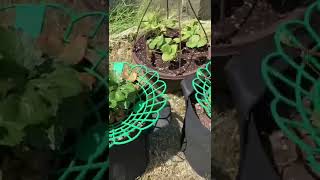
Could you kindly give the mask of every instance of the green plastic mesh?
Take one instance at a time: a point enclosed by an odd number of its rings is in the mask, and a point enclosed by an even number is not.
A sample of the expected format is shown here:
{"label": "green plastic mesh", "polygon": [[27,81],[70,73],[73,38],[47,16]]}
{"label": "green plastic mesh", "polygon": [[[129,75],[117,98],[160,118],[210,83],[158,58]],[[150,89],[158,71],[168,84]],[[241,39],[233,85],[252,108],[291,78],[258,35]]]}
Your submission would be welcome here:
{"label": "green plastic mesh", "polygon": [[[43,11],[47,8],[52,8],[60,11],[71,17],[71,21],[68,25],[66,30],[63,35],[63,39],[65,43],[69,42],[72,33],[77,23],[86,18],[94,16],[99,18],[96,24],[92,29],[92,31],[88,34],[88,38],[93,39],[103,27],[103,23],[107,23],[107,14],[103,12],[76,13],[74,10],[64,7],[63,5],[43,2],[39,4],[14,4],[4,7],[0,7],[0,11],[7,11],[15,8],[17,17],[16,20],[16,27],[23,30],[34,38],[38,37],[42,31],[44,19],[39,17],[44,15]],[[106,179],[106,174],[108,167],[108,160],[107,156],[108,152],[108,142],[107,127],[100,126],[95,128],[105,131],[103,133],[93,132],[90,134],[95,141],[96,147],[89,147],[87,146],[93,144],[84,140],[84,144],[82,144],[83,152],[90,153],[85,161],[79,161],[78,159],[74,159],[67,168],[61,170],[59,180],[65,180],[69,179],[76,180],[83,180],[87,179],[98,180]],[[107,83],[108,81],[107,74],[103,74],[97,70],[103,65],[103,63],[108,57],[108,51],[99,49],[96,47],[93,48],[99,58],[91,68],[87,68],[84,70],[98,79],[98,85],[92,92],[92,104],[91,109],[88,110],[87,115],[91,117],[94,114],[98,122],[105,121],[104,116],[101,112],[107,105],[107,96],[105,99],[101,99],[101,103],[94,103],[93,99],[97,92],[102,89],[107,89]],[[33,17],[24,17],[24,14],[30,14],[32,11]],[[94,149],[94,153],[88,149]],[[25,23],[27,18],[29,23]],[[31,24],[29,20],[33,19]],[[37,10],[41,9],[41,11]]]}
{"label": "green plastic mesh", "polygon": [[[304,20],[293,20],[280,25],[275,35],[276,52],[270,54],[263,60],[262,69],[262,74],[267,86],[275,96],[271,104],[271,112],[277,124],[289,139],[298,145],[298,146],[306,156],[307,162],[314,171],[320,172],[320,164],[317,158],[320,154],[320,129],[319,122],[313,119],[315,110],[320,110],[320,61],[319,57],[311,52],[319,52],[320,44],[320,31],[316,26],[320,22],[315,20],[316,15],[320,16],[320,2],[319,0],[307,9]],[[285,65],[289,69],[284,70]]]}
{"label": "green plastic mesh", "polygon": [[192,85],[196,93],[195,94],[196,99],[197,101],[200,105],[206,112],[209,117],[211,118],[211,74],[211,62],[209,62],[206,66],[205,68],[200,68],[197,70],[195,79],[193,80]]}
{"label": "green plastic mesh", "polygon": [[[141,133],[146,129],[154,127],[158,120],[160,111],[164,108],[167,102],[167,99],[165,95],[165,92],[167,88],[165,82],[159,79],[159,74],[155,71],[151,70],[144,66],[140,65],[135,65],[127,63],[124,63],[124,69],[127,69],[129,75],[135,71],[138,75],[138,81],[137,85],[140,87],[141,91],[140,91],[136,101],[144,102],[139,109],[140,110],[134,111],[131,109],[129,110],[125,119],[109,125],[109,148],[115,145],[121,145],[126,144],[133,141],[138,138]],[[111,66],[115,66],[112,63]]]}
{"label": "green plastic mesh", "polygon": [[[85,163],[77,163],[76,159],[72,161],[59,179],[60,180],[70,179],[71,175],[73,176],[72,178],[76,180],[84,180],[89,178],[93,180],[99,180],[106,179],[107,172],[108,166],[108,160],[107,156],[108,152],[108,134],[107,136],[108,127],[105,127],[106,131],[98,137],[99,144],[96,148],[95,152],[90,155]],[[94,65],[90,68],[85,68],[85,71],[94,76],[97,80],[98,84],[92,92],[92,96],[93,98],[98,91],[102,89],[107,91],[108,85],[108,78],[107,74],[102,74],[99,69],[107,64],[103,62],[108,59],[108,52],[105,50],[95,49],[96,53],[99,58]],[[86,17],[93,16],[101,16],[101,18],[96,25],[89,37],[92,38],[96,35],[98,30],[102,28],[102,23],[107,20],[107,14],[102,12],[95,12],[91,13],[86,13],[76,17],[69,25],[64,35],[64,39],[67,43],[74,28],[75,24],[81,20]],[[104,110],[107,105],[107,96],[98,104],[93,104],[89,112],[94,114],[98,121],[105,121],[105,115],[101,114],[101,111]],[[82,148],[86,148],[87,144],[84,144]]]}
{"label": "green plastic mesh", "polygon": [[[64,169],[62,174],[59,178],[59,180],[66,180],[70,179],[80,180],[84,180],[89,178],[93,180],[99,180],[106,179],[107,172],[108,166],[108,135],[107,131],[108,131],[107,127],[101,127],[106,130],[102,134],[100,133],[92,134],[97,142],[98,145],[93,153],[91,153],[85,162],[79,162],[78,159],[74,159],[69,165],[66,169]],[[100,73],[98,71],[99,66],[101,66],[103,61],[108,57],[108,53],[104,51],[96,51],[100,56],[100,58],[95,65],[90,68],[86,68],[85,71],[94,76],[98,80],[98,84],[96,88],[92,92],[92,97],[94,97],[96,93],[101,89],[106,90],[107,88],[108,79],[107,76]],[[101,114],[101,110],[104,110],[107,105],[108,105],[107,100],[107,96],[98,104],[94,103],[88,111],[88,117],[92,114],[101,122],[106,120],[102,119],[107,116]],[[85,151],[91,143],[89,142],[83,144],[81,148]]]}

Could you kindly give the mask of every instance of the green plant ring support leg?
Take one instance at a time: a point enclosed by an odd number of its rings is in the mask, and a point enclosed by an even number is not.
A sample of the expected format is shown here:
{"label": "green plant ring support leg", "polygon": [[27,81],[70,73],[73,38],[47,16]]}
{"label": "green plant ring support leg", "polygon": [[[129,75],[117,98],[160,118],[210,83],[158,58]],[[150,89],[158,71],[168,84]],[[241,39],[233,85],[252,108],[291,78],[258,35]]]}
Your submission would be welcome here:
{"label": "green plant ring support leg", "polygon": [[[294,35],[293,28],[304,30],[308,36],[314,43],[313,49],[319,52],[320,48],[320,32],[316,32],[311,23],[311,19],[315,13],[320,13],[320,0],[311,5],[306,12],[304,20],[294,20],[280,25],[275,35],[276,52],[269,55],[263,60],[262,69],[262,74],[267,86],[271,91],[275,97],[271,104],[271,112],[277,124],[290,140],[297,144],[300,149],[306,154],[309,165],[315,172],[320,173],[320,163],[316,158],[320,153],[320,127],[316,127],[313,123],[311,119],[312,114],[316,107],[320,107],[320,60],[309,53],[302,53],[302,60],[295,59],[292,54],[287,53],[284,47],[287,46],[294,47],[300,49],[310,49],[307,47]],[[274,60],[281,61],[287,64],[291,70],[295,71],[295,78],[290,77],[273,67],[272,64]],[[278,111],[280,106],[293,109],[299,114],[300,119],[293,118]],[[314,145],[307,143],[298,135],[296,130],[302,131],[308,134]],[[279,89],[279,84],[283,85],[287,89],[292,91],[294,95],[290,96]],[[309,100],[313,106],[307,107],[305,105],[305,100]],[[287,45],[283,42],[285,40]],[[308,86],[305,85],[306,82]]]}
{"label": "green plant ring support leg", "polygon": [[[28,33],[31,37],[36,38],[41,34],[42,30],[42,26],[44,22],[44,18],[46,8],[52,8],[60,10],[72,18],[63,37],[65,43],[70,42],[69,38],[71,34],[74,29],[74,25],[78,22],[87,17],[92,16],[101,16],[95,27],[88,36],[90,38],[94,38],[96,35],[99,29],[101,29],[103,23],[107,21],[107,14],[104,12],[92,12],[88,13],[76,14],[72,9],[66,8],[59,4],[50,4],[43,3],[39,4],[15,4],[5,7],[0,8],[0,11],[6,11],[15,8],[16,12],[16,28],[20,29]],[[93,180],[102,180],[106,171],[108,168],[108,159],[102,162],[96,162],[99,156],[106,152],[108,148],[108,136],[106,131],[103,136],[98,139],[102,140],[96,149],[96,151],[89,156],[86,164],[82,165],[77,165],[75,160],[72,161],[67,168],[62,170],[62,174],[59,180],[66,180],[71,173],[77,172],[79,174],[75,177],[75,180],[83,180],[87,178],[86,176],[89,171],[94,170],[97,172],[93,178]],[[101,50],[95,49],[96,53],[101,57],[97,61],[92,68],[86,68],[85,70],[90,74],[94,76],[98,79],[99,83],[98,89],[102,87],[107,88],[107,77],[103,77],[97,70],[98,66],[101,65],[102,61],[108,58],[108,52],[105,50]],[[103,121],[99,114],[98,110],[105,107],[107,105],[102,103],[102,104],[93,106],[93,107],[88,113],[88,114],[92,113],[96,114],[96,118],[101,121]],[[85,144],[83,148],[87,147]]]}
{"label": "green plant ring support leg", "polygon": [[200,105],[205,111],[210,118],[211,118],[211,74],[211,60],[206,66],[205,68],[200,68],[197,70],[195,79],[192,81],[192,85],[196,93],[195,96],[197,101]]}
{"label": "green plant ring support leg", "polygon": [[118,63],[114,64],[111,64],[112,68],[120,74],[123,68],[127,68],[130,75],[134,70],[138,75],[138,85],[142,90],[138,97],[138,102],[144,102],[137,105],[140,107],[134,107],[133,109],[129,110],[130,114],[128,114],[126,119],[113,124],[109,124],[109,149],[115,145],[121,145],[126,144],[133,141],[138,138],[143,131],[154,126],[157,122],[159,118],[159,113],[165,106],[167,102],[167,98],[164,94],[167,88],[165,82],[159,79],[159,74],[155,71],[151,70],[144,66],[140,65],[135,65],[127,63]]}

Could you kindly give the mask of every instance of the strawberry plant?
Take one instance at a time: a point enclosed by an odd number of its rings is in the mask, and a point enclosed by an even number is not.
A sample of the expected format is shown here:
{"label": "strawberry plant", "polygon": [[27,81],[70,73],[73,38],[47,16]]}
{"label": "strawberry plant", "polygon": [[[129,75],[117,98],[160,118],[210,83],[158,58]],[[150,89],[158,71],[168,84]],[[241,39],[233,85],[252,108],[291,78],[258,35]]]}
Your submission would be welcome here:
{"label": "strawberry plant", "polygon": [[114,123],[114,122],[122,120],[125,116],[130,107],[134,104],[135,101],[138,94],[139,87],[136,85],[137,75],[136,73],[131,73],[129,77],[125,72],[123,76],[117,74],[111,70],[110,69],[109,78],[109,108],[110,110],[109,123]]}
{"label": "strawberry plant", "polygon": [[[20,39],[18,33],[1,28],[0,35],[1,42],[4,42],[0,48],[0,86],[5,88],[0,88],[0,145],[11,146],[15,146],[24,143],[33,147],[45,147],[58,148],[64,136],[64,130],[70,128],[79,129],[83,120],[86,107],[86,89],[82,84],[78,76],[78,72],[71,67],[68,66],[51,59],[42,58],[35,49],[31,40],[24,36]],[[74,111],[78,113],[69,113]],[[58,136],[52,137],[58,134]]]}
{"label": "strawberry plant", "polygon": [[197,48],[204,47],[208,43],[205,35],[201,28],[200,24],[196,21],[186,25],[182,30],[181,33],[182,34],[181,39],[178,37],[171,38],[166,36],[167,28],[171,28],[174,27],[175,22],[170,22],[169,20],[165,21],[160,21],[158,16],[153,15],[147,17],[148,21],[146,22],[145,26],[147,30],[152,32],[156,35],[147,40],[147,44],[150,50],[159,51],[162,53],[162,60],[166,62],[176,59],[178,50],[178,46],[180,42],[185,43],[187,47],[192,48]]}

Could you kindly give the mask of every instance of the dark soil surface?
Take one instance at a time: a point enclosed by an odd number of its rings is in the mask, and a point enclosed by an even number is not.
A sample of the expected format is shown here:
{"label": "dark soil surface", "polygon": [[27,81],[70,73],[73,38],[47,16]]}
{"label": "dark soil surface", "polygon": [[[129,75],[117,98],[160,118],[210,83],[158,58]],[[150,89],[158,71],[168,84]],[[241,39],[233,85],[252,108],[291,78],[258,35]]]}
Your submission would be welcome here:
{"label": "dark soil surface", "polygon": [[291,141],[279,130],[272,133],[269,137],[270,142],[272,151],[273,162],[276,169],[278,173],[279,173],[283,180],[293,180],[291,179],[300,180],[315,180],[320,178],[307,166],[307,162],[303,154],[295,144]]}
{"label": "dark soil surface", "polygon": [[[134,46],[133,51],[137,56],[146,66],[155,70],[168,76],[181,76],[186,73],[195,71],[198,67],[207,63],[208,61],[207,56],[208,58],[208,46],[196,49],[187,48],[185,43],[182,43],[182,54],[177,56],[176,60],[168,62],[164,62],[161,57],[162,53],[153,51],[149,52],[147,47],[146,40],[153,35],[146,35],[138,39]],[[167,33],[166,37],[179,37],[179,32],[172,30]]]}
{"label": "dark soil surface", "polygon": [[[278,3],[271,0],[243,0],[243,4],[239,7],[233,8],[230,9],[234,9],[230,15],[230,16],[226,16],[224,20],[218,20],[214,25],[213,38],[214,36],[213,43],[214,45],[223,44],[228,44],[232,43],[232,38],[236,37],[248,36],[260,31],[264,30],[271,25],[284,18],[291,12],[290,10],[294,9],[299,6],[303,6],[308,2],[298,4],[296,1],[285,2],[289,5],[286,6],[282,5],[281,8]],[[234,5],[230,4],[232,6],[239,6],[239,3]],[[227,12],[224,13],[228,15]]]}
{"label": "dark soil surface", "polygon": [[202,125],[207,128],[207,129],[211,131],[211,117],[210,119],[206,113],[206,111],[201,107],[199,103],[197,103],[197,101],[193,95],[191,98],[191,102],[193,109],[196,113]]}
{"label": "dark soil surface", "polygon": [[202,108],[198,103],[194,105],[195,111],[196,109],[196,114],[197,114],[202,125],[211,131],[211,120],[208,116],[203,108]]}

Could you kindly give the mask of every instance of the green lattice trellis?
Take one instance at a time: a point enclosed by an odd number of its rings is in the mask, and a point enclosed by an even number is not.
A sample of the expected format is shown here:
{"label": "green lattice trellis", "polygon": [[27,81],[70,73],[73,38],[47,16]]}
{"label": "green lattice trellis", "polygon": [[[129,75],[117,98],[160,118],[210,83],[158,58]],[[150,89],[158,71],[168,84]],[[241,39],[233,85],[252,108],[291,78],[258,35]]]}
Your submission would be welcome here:
{"label": "green lattice trellis", "polygon": [[[139,107],[137,111],[129,110],[130,114],[128,114],[126,119],[113,124],[109,124],[109,148],[115,145],[119,145],[126,144],[138,138],[141,133],[145,130],[154,126],[157,122],[159,118],[159,113],[165,106],[167,102],[166,98],[164,94],[167,88],[165,82],[159,79],[159,74],[155,71],[151,70],[146,67],[142,65],[134,65],[127,63],[118,63],[110,65],[116,70],[122,72],[122,69],[128,69],[128,74],[131,74],[131,72],[136,72],[138,75],[138,85],[141,90],[137,98],[138,102],[142,102]],[[115,65],[118,68],[114,68]]]}
{"label": "green lattice trellis", "polygon": [[[61,11],[72,18],[66,30],[63,35],[63,39],[66,44],[70,41],[70,36],[73,31],[76,24],[77,23],[85,18],[94,16],[99,18],[96,25],[88,35],[90,39],[94,38],[102,27],[103,23],[107,22],[107,14],[104,12],[100,12],[78,13],[59,4],[48,3],[44,3],[37,4],[15,4],[4,7],[0,7],[0,11],[7,11],[11,9],[15,9],[16,17],[15,27],[22,30],[34,38],[38,38],[42,31],[45,15],[46,8],[52,8]],[[72,173],[72,179],[80,180],[89,179],[88,175],[90,174],[90,179],[97,180],[105,179],[106,173],[108,166],[108,161],[107,157],[103,158],[107,154],[108,146],[107,126],[104,127],[103,124],[96,127],[90,133],[83,137],[86,140],[83,140],[84,144],[81,144],[84,152],[90,153],[84,163],[79,164],[75,158],[66,169],[63,169],[59,180],[63,180],[70,179]],[[98,67],[102,66],[102,62],[108,58],[108,52],[105,50],[100,50],[94,47],[94,49],[99,58],[91,68],[85,68],[84,70],[98,79],[98,85],[92,92],[92,96],[102,88],[107,89],[107,76],[98,72]],[[104,121],[103,116],[99,111],[105,108],[107,97],[106,99],[102,99],[100,104],[92,104],[92,109],[88,110],[87,115],[94,114],[98,121]],[[93,144],[97,147],[86,147]],[[93,141],[88,142],[88,138]]]}
{"label": "green lattice trellis", "polygon": [[211,118],[211,60],[206,66],[205,68],[199,68],[196,73],[196,76],[192,83],[193,87],[196,92],[195,96],[197,101],[200,105],[206,112],[209,117]]}
{"label": "green lattice trellis", "polygon": [[[320,58],[310,52],[315,51],[319,52],[320,44],[320,34],[319,29],[314,26],[315,22],[313,18],[316,13],[320,15],[320,2],[319,0],[308,8],[305,14],[304,20],[293,20],[280,25],[275,35],[276,52],[270,54],[263,60],[262,69],[262,74],[267,86],[275,96],[271,104],[271,112],[276,122],[281,129],[288,137],[291,140],[298,145],[301,150],[306,154],[306,158],[309,164],[315,172],[320,172],[320,163],[316,158],[320,153],[320,130],[319,126],[315,125],[312,119],[312,115],[314,111],[320,104]],[[285,72],[279,68],[276,68],[275,63],[279,64],[279,60],[289,66],[289,69]],[[312,143],[308,143],[302,139],[300,132],[306,133],[309,136]],[[283,109],[295,111],[299,115],[293,116],[288,113],[284,113]],[[303,38],[297,35],[303,31]],[[306,106],[306,102],[310,102],[310,105]],[[311,47],[311,51],[305,51]],[[287,72],[291,72],[289,76]],[[300,56],[302,58],[296,58]]]}

